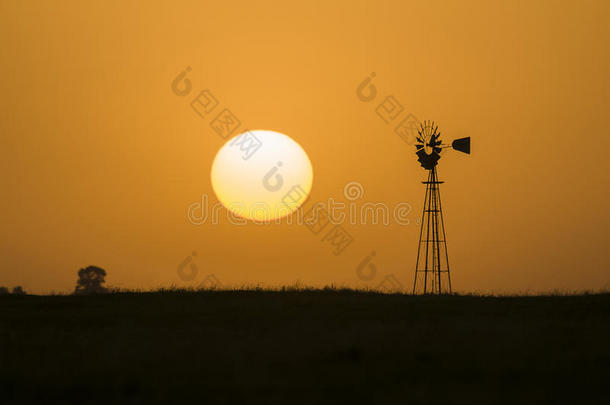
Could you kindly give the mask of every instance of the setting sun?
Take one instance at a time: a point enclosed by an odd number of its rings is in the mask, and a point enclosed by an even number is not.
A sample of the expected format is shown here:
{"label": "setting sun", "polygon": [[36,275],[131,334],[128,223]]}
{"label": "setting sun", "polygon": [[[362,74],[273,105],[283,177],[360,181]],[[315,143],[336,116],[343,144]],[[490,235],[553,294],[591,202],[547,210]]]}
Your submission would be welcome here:
{"label": "setting sun", "polygon": [[313,173],[311,162],[303,148],[291,138],[281,133],[265,130],[251,130],[243,133],[229,140],[221,147],[214,160],[211,171],[212,186],[217,197],[226,208],[238,216],[257,221],[266,221],[283,217],[292,213],[306,200],[312,187]]}

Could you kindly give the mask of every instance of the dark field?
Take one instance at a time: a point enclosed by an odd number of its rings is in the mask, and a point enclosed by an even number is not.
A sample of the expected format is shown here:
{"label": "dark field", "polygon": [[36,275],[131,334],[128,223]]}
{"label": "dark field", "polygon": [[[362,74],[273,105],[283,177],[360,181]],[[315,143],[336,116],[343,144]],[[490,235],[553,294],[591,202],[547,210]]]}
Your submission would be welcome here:
{"label": "dark field", "polygon": [[108,403],[198,403],[329,404],[344,403],[383,404],[452,403],[477,404],[610,403],[610,294],[535,297],[407,296],[329,290],[284,292],[259,291],[126,293],[95,296],[0,296],[0,402],[17,403],[62,400]]}

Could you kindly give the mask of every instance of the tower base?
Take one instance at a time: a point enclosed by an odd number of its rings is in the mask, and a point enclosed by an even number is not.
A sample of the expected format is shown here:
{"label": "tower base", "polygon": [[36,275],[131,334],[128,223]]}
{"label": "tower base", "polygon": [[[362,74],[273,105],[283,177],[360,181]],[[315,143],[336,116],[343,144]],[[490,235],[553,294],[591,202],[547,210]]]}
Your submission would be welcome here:
{"label": "tower base", "polygon": [[428,180],[421,183],[426,184],[426,192],[422,216],[414,284],[413,289],[413,294],[450,294],[452,290],[448,259],[446,240],[439,187],[443,182],[438,180],[435,166],[429,172]]}

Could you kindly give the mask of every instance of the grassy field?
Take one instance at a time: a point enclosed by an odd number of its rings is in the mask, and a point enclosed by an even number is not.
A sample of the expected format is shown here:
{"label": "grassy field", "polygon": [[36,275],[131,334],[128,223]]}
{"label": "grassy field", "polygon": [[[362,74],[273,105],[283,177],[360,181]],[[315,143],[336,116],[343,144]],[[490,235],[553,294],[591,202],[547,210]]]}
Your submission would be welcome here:
{"label": "grassy field", "polygon": [[479,404],[610,403],[610,294],[530,297],[426,296],[389,295],[348,291],[228,291],[125,293],[91,296],[0,296],[0,402],[17,403],[68,399],[72,401],[145,403],[380,404],[456,403]]}

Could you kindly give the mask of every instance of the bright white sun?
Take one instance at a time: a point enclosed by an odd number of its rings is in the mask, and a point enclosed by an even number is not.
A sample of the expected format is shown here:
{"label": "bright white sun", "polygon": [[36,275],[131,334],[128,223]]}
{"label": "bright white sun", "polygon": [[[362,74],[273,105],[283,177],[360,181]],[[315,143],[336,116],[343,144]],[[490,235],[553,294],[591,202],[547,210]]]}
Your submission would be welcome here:
{"label": "bright white sun", "polygon": [[307,154],[299,144],[289,137],[277,132],[265,130],[249,130],[227,141],[218,152],[212,165],[211,174],[212,186],[218,198],[225,207],[239,216],[257,221],[271,220],[289,215],[305,202],[311,190],[313,178],[312,166]]}

